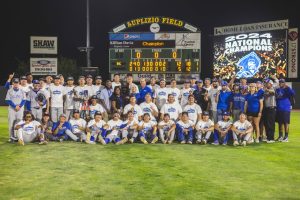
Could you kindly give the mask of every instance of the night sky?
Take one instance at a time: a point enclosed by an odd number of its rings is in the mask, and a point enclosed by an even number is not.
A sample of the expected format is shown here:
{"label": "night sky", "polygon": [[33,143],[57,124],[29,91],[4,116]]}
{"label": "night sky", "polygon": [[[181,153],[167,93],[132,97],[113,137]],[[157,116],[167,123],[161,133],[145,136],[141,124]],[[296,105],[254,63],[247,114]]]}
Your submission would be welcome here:
{"label": "night sky", "polygon": [[[153,0],[149,1],[135,0],[90,0],[91,4],[91,45],[95,48],[92,52],[92,66],[100,67],[102,76],[108,77],[108,33],[111,29],[125,21],[139,17],[148,16],[168,16],[180,19],[199,27],[202,33],[202,77],[212,74],[212,42],[213,28],[217,26],[223,26],[285,19],[289,19],[290,27],[300,27],[300,12],[294,1],[281,1],[282,3],[271,1],[226,1],[222,2],[212,1],[201,1],[179,0]],[[17,66],[17,59],[22,60],[30,60],[29,36],[33,35],[58,36],[58,56],[66,57],[76,59],[79,66],[85,66],[85,54],[79,52],[76,47],[85,46],[86,35],[86,0],[80,0],[10,0],[1,2],[0,10],[1,30],[0,61],[1,71],[0,75],[2,85],[7,78],[8,73],[12,73]]]}

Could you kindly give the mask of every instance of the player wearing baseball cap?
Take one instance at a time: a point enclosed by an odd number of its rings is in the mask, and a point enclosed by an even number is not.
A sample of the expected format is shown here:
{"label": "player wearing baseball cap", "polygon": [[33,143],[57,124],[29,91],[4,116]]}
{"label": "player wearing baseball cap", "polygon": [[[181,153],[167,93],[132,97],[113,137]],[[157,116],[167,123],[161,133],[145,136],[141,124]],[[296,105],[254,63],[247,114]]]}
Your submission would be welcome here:
{"label": "player wearing baseball cap", "polygon": [[232,123],[230,120],[230,116],[229,112],[225,111],[222,114],[222,120],[218,121],[216,125],[215,123],[214,139],[214,142],[211,144],[217,145],[221,144],[220,143],[224,145],[228,145],[227,144],[229,138],[229,134],[231,134],[232,130],[231,132]]}
{"label": "player wearing baseball cap", "polygon": [[210,137],[212,132],[214,131],[214,123],[213,121],[209,119],[209,112],[205,111],[204,110],[202,117],[202,119],[198,121],[198,122],[195,127],[196,131],[196,143],[200,144],[201,143],[206,144]]}

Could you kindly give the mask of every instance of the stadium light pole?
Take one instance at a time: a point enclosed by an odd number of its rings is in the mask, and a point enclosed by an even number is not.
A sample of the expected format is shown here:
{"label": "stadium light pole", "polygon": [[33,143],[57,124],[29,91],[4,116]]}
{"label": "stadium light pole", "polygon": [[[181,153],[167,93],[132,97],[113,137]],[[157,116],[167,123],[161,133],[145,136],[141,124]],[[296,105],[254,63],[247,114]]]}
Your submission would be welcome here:
{"label": "stadium light pole", "polygon": [[91,67],[91,62],[90,53],[93,49],[94,48],[90,46],[90,9],[89,0],[86,0],[86,24],[87,22],[86,27],[86,46],[84,47],[78,47],[78,50],[81,52],[86,52],[86,56],[87,66],[85,67]]}

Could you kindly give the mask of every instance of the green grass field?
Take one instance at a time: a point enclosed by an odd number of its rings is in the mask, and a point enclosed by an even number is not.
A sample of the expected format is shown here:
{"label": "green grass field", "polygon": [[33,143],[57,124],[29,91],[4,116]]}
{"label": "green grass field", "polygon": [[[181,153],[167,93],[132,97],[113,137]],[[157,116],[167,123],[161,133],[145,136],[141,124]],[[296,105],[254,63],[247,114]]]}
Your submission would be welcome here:
{"label": "green grass field", "polygon": [[111,144],[106,146],[81,144],[72,142],[56,143],[52,142],[47,145],[30,144],[23,146],[7,143],[8,136],[7,125],[7,107],[0,107],[0,199],[132,199],[276,199],[300,199],[300,113],[295,111],[292,115],[292,121],[290,131],[289,143],[257,144],[245,147],[220,146],[206,145],[181,145],[177,144],[167,145],[160,144],[150,145],[137,144],[116,146]]}

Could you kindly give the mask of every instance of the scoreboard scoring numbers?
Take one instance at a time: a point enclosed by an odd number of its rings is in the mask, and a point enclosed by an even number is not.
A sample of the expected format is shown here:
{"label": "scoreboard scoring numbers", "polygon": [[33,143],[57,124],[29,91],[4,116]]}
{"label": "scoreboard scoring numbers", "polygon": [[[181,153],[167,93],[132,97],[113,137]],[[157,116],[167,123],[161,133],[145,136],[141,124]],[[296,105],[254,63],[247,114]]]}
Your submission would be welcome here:
{"label": "scoreboard scoring numbers", "polygon": [[109,33],[110,44],[109,55],[109,65],[110,73],[200,73],[200,32],[192,33],[187,32],[157,33],[140,33],[132,32],[130,33]]}

